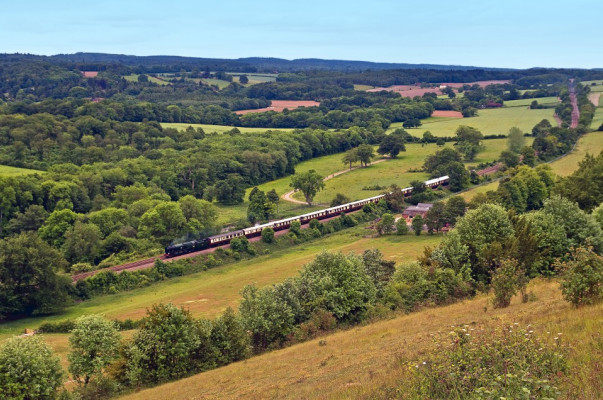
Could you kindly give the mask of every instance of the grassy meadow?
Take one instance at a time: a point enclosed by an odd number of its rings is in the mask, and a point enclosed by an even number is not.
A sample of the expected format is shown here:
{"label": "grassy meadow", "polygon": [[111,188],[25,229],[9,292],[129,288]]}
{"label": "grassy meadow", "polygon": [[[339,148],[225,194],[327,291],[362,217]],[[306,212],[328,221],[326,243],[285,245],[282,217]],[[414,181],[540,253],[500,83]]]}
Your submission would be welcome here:
{"label": "grassy meadow", "polygon": [[540,105],[556,105],[559,103],[559,99],[553,96],[549,97],[533,98],[527,99],[509,100],[504,102],[504,107],[525,107],[530,106],[535,99]]}
{"label": "grassy meadow", "polygon": [[[553,117],[554,109],[541,109],[531,110],[526,107],[501,107],[503,108],[479,110],[477,117],[465,118],[431,117],[421,121],[423,125],[421,127],[406,130],[413,136],[421,137],[425,131],[430,131],[435,137],[454,136],[457,126],[464,125],[473,127],[479,130],[485,135],[506,135],[511,127],[516,126],[526,133],[531,132],[533,126],[543,119],[548,119],[554,127],[556,123]],[[390,131],[401,127],[402,123],[393,123],[389,129]]]}
{"label": "grassy meadow", "polygon": [[10,166],[0,165],[0,176],[5,177],[28,175],[39,173],[42,174],[46,172],[44,171],[37,170],[22,168],[14,167]]}
{"label": "grassy meadow", "polygon": [[[147,76],[149,80],[149,82],[152,82],[162,86],[169,85],[170,83],[164,80],[156,78],[147,74]],[[130,75],[124,76],[124,79],[131,82],[137,82],[138,80],[139,74],[132,74]]]}
{"label": "grassy meadow", "polygon": [[338,332],[174,382],[126,396],[128,400],[151,400],[169,398],[173,400],[197,398],[209,399],[234,398],[258,399],[271,398],[329,398],[333,399],[374,398],[376,393],[384,394],[384,388],[395,389],[404,377],[405,362],[420,362],[426,351],[434,349],[432,334],[450,331],[452,326],[462,325],[496,327],[517,323],[524,327],[529,323],[536,334],[544,337],[561,333],[564,343],[572,343],[572,351],[569,356],[571,375],[562,385],[565,399],[597,399],[603,389],[597,370],[602,352],[601,343],[603,304],[575,309],[562,300],[558,283],[554,281],[536,280],[527,287],[535,295],[536,301],[522,303],[516,296],[507,309],[493,309],[490,296],[480,295],[473,299],[442,307],[425,309],[421,311]]}
{"label": "grassy meadow", "polygon": [[582,136],[579,140],[573,152],[550,164],[556,174],[563,176],[570,175],[577,167],[579,162],[583,159],[586,154],[597,155],[603,150],[603,132],[593,131],[595,132],[588,133]]}
{"label": "grassy meadow", "polygon": [[[234,126],[215,125],[207,124],[201,124],[179,123],[161,123],[162,128],[173,128],[179,130],[184,130],[191,126],[194,128],[201,128],[207,133],[218,133],[220,134],[232,130]],[[263,128],[235,127],[242,133],[254,133],[270,131],[291,131],[294,129],[290,128],[277,129]]]}

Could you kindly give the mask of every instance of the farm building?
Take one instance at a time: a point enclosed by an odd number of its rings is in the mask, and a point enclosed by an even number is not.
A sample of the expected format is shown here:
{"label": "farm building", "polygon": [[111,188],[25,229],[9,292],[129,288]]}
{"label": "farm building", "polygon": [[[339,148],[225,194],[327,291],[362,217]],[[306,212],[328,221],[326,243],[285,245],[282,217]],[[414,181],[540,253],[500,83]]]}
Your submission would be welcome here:
{"label": "farm building", "polygon": [[421,215],[424,219],[428,211],[432,208],[433,204],[429,203],[419,203],[415,206],[408,207],[403,211],[402,216],[406,221],[408,225],[411,223],[413,218],[417,215]]}

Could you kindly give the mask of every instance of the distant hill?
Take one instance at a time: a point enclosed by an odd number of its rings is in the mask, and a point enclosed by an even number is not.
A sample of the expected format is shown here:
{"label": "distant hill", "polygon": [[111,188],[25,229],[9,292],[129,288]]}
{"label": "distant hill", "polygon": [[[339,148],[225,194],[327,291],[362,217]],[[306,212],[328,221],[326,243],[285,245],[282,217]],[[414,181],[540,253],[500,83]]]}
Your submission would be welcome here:
{"label": "distant hill", "polygon": [[224,69],[236,71],[254,72],[258,71],[267,72],[280,72],[310,70],[325,70],[354,72],[369,70],[417,69],[448,70],[473,70],[508,71],[512,69],[451,65],[395,63],[381,63],[365,61],[334,60],[314,59],[315,58],[289,60],[277,58],[270,58],[254,57],[234,59],[226,59],[168,56],[140,56],[98,53],[76,53],[74,54],[61,54],[48,57],[48,59],[65,63],[85,64],[104,63],[112,63],[133,66],[142,66],[148,68],[154,66],[163,66],[197,68]]}

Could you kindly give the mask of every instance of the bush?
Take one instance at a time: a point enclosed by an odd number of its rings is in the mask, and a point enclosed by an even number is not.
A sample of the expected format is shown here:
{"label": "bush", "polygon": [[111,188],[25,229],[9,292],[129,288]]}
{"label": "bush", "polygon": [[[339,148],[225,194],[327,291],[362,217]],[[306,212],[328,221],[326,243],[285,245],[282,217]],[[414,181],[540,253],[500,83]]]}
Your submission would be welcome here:
{"label": "bush", "polygon": [[562,278],[561,287],[564,299],[575,306],[597,303],[603,300],[603,257],[600,256],[593,252],[592,248],[577,248],[571,255],[571,260],[562,263],[558,263],[556,267],[562,272]]}
{"label": "bush", "polygon": [[239,252],[247,252],[249,248],[249,243],[248,239],[244,236],[243,236],[232,239],[230,243],[230,248],[234,253],[234,251]]}
{"label": "bush", "polygon": [[312,219],[309,224],[309,228],[314,229],[322,230],[322,224],[316,219]]}
{"label": "bush", "polygon": [[301,232],[301,225],[300,221],[292,221],[290,225],[289,233],[293,233],[297,236],[299,236]]}
{"label": "bush", "polygon": [[518,264],[516,260],[508,259],[502,261],[501,265],[492,274],[491,286],[494,292],[493,304],[494,308],[504,308],[509,306],[511,299],[517,292],[520,286],[520,282],[523,280],[521,275],[525,275],[522,271],[518,269]]}
{"label": "bush", "polygon": [[63,320],[65,321],[53,322],[46,322],[41,324],[36,333],[68,333],[72,331],[75,326],[75,322],[72,320]]}
{"label": "bush", "polygon": [[405,380],[405,387],[397,390],[411,398],[458,399],[462,398],[481,399],[528,399],[557,398],[560,394],[556,385],[568,368],[565,356],[566,348],[559,343],[559,339],[547,341],[540,339],[533,330],[520,328],[516,324],[496,329],[473,329],[466,326],[452,331],[447,338],[442,335],[436,341],[436,349],[429,354],[426,359],[409,364],[409,372],[412,376]]}
{"label": "bush", "polygon": [[265,243],[273,243],[274,241],[275,236],[275,232],[273,228],[268,227],[263,229],[261,233],[262,241]]}

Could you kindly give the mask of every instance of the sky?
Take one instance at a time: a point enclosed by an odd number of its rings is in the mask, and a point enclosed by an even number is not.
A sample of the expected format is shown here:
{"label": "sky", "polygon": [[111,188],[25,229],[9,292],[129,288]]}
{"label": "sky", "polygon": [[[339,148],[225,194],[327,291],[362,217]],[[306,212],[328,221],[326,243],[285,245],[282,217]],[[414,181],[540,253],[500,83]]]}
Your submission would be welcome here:
{"label": "sky", "polygon": [[551,67],[603,68],[602,28],[603,0],[537,0],[372,0],[366,1],[346,0],[308,0],[297,2],[266,0],[243,1],[235,0],[173,0],[169,1],[147,0],[0,0],[0,53],[26,53],[48,55],[81,52],[94,52],[135,55],[171,55],[216,58],[275,57],[288,59],[313,58],[401,63],[421,63],[512,68]]}

